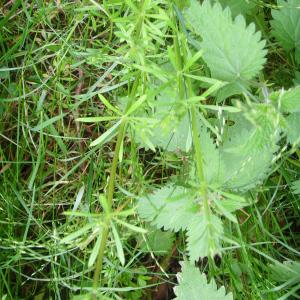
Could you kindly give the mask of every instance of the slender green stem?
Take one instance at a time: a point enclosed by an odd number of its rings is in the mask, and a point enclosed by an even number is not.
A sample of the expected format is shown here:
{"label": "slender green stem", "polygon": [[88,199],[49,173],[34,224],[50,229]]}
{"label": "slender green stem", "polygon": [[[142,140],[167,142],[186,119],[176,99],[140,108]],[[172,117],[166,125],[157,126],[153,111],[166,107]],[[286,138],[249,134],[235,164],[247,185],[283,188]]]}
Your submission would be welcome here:
{"label": "slender green stem", "polygon": [[[197,124],[197,117],[196,108],[193,104],[190,110],[192,126],[192,135],[195,154],[196,160],[197,173],[199,181],[201,186],[200,191],[203,198],[203,205],[204,213],[209,223],[210,221],[210,210],[208,196],[207,185],[203,169],[203,157],[201,148],[200,133]],[[185,39],[181,39],[181,48],[178,37],[178,32],[176,32],[174,39],[175,54],[178,72],[178,83],[179,95],[181,98],[192,97],[193,93],[191,82],[189,78],[185,78],[182,71],[184,63],[187,59],[186,58],[186,47],[187,47]]]}
{"label": "slender green stem", "polygon": [[[126,126],[126,119],[123,119],[120,126],[118,134],[117,139],[113,160],[111,167],[110,175],[107,193],[107,200],[109,211],[112,209],[114,189],[115,185],[116,173],[121,145],[124,137]],[[93,294],[94,299],[97,299],[95,292],[99,285],[100,281],[100,275],[102,270],[103,258],[106,245],[108,237],[109,231],[110,216],[108,211],[105,221],[104,228],[102,234],[101,242],[95,268],[94,279],[93,283],[94,295]]]}

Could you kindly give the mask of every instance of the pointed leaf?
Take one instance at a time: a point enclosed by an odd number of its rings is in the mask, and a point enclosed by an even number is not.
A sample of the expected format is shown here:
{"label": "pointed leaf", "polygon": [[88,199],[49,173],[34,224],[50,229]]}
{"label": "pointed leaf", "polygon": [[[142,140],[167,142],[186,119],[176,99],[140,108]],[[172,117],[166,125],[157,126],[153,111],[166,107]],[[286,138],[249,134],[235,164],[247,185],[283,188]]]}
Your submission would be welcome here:
{"label": "pointed leaf", "polygon": [[231,293],[227,294],[223,285],[219,290],[213,278],[208,284],[205,274],[201,274],[199,270],[192,264],[188,262],[181,262],[182,270],[177,276],[179,285],[174,288],[175,295],[177,296],[174,300],[201,300],[199,299],[208,300],[233,300],[233,297]]}

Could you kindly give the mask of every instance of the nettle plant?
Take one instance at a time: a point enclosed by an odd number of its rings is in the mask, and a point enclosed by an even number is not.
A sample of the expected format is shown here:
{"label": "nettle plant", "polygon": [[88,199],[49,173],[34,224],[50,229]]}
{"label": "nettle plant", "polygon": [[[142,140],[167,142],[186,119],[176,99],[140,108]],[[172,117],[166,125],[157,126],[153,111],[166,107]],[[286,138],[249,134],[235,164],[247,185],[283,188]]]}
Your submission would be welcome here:
{"label": "nettle plant", "polygon": [[[126,134],[139,144],[139,148],[160,149],[167,152],[182,153],[188,158],[188,168],[183,175],[173,176],[164,185],[150,189],[148,194],[137,198],[137,214],[152,227],[172,232],[186,231],[186,258],[178,275],[179,284],[174,290],[178,300],[189,299],[232,299],[232,293],[226,294],[224,287],[218,289],[213,279],[208,284],[205,276],[193,264],[201,258],[208,257],[212,263],[215,255],[223,255],[223,244],[239,246],[224,225],[225,222],[239,223],[236,212],[256,201],[256,188],[275,170],[277,160],[293,152],[299,140],[300,85],[288,90],[270,91],[263,83],[256,80],[266,61],[266,42],[253,24],[248,25],[238,9],[247,11],[255,8],[252,4],[236,7],[236,1],[205,1],[201,4],[197,0],[192,0],[189,7],[181,12],[176,6],[174,12],[178,25],[172,27],[174,43],[168,49],[168,59],[150,68],[143,65],[140,69],[147,80],[147,88],[135,85],[130,96],[119,99],[119,108],[114,107],[101,95],[101,101],[116,115],[108,117],[82,118],[82,122],[107,121],[116,120],[115,125],[93,142],[92,146],[100,146],[117,136],[116,144],[107,195],[100,198],[105,214],[102,219],[103,228],[90,258],[90,266],[97,262],[93,288],[97,288],[106,242],[111,228],[117,246],[118,256],[123,264],[125,259],[116,224],[123,225],[134,231],[143,231],[119,218],[134,214],[132,210],[116,213],[112,212],[113,197],[117,165],[123,154],[123,140]],[[299,44],[299,22],[295,21],[299,12],[291,11],[288,5],[298,1],[278,2],[283,7],[273,13],[273,34],[287,51],[293,52],[298,62]],[[224,8],[226,2],[234,9],[234,18],[229,7]],[[287,40],[284,33],[287,29],[290,34]],[[283,22],[288,23],[287,27],[281,26]],[[259,93],[253,94],[253,89]]]}
{"label": "nettle plant", "polygon": [[[264,87],[261,97],[254,97],[251,93],[251,86],[259,85],[254,80],[262,69],[266,59],[265,41],[261,38],[261,34],[256,31],[253,23],[247,26],[244,17],[240,15],[233,19],[229,8],[223,9],[220,4],[212,4],[206,0],[202,5],[195,1],[191,1],[191,5],[184,13],[186,23],[193,33],[190,38],[194,46],[198,47],[197,60],[201,57],[209,69],[213,79],[192,76],[188,73],[190,62],[181,54],[183,69],[175,68],[180,77],[177,87],[169,88],[156,97],[153,118],[159,118],[150,134],[154,134],[149,139],[153,147],[161,147],[168,151],[180,150],[188,153],[191,149],[189,174],[184,182],[179,178],[174,177],[163,186],[153,190],[138,200],[138,212],[141,218],[159,229],[177,232],[181,230],[186,231],[188,260],[182,263],[182,273],[178,274],[179,286],[175,288],[176,299],[233,299],[231,294],[225,295],[225,289],[218,290],[213,280],[207,284],[204,276],[199,274],[193,263],[201,258],[222,255],[222,243],[237,244],[229,233],[224,229],[224,219],[238,223],[235,212],[256,201],[253,196],[254,188],[258,186],[271,174],[276,162],[288,148],[283,138],[287,137],[288,142],[295,145],[300,141],[295,124],[299,122],[300,98],[300,88],[270,92]],[[195,96],[191,79],[213,84],[201,96]],[[232,106],[218,106],[214,104],[233,96],[241,98],[241,94],[245,101],[231,101]],[[274,19],[274,31],[279,30]],[[202,104],[209,97],[210,104]],[[181,49],[186,46],[181,39]]]}

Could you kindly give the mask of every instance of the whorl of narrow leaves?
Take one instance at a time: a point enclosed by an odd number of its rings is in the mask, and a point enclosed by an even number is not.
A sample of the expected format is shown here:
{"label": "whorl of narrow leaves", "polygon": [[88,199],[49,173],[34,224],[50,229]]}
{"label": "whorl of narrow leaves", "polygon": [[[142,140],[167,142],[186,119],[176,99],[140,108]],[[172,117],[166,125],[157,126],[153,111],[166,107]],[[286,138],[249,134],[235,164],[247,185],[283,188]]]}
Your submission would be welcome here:
{"label": "whorl of narrow leaves", "polygon": [[174,288],[174,291],[176,296],[175,300],[201,300],[199,299],[208,300],[232,300],[233,298],[232,294],[230,293],[226,295],[226,291],[223,285],[219,290],[213,278],[208,284],[205,274],[199,272],[199,271],[195,266],[188,262],[181,262],[182,270],[177,276],[179,285]]}
{"label": "whorl of narrow leaves", "polygon": [[186,12],[186,18],[197,35],[201,36],[202,40],[201,45],[204,51],[203,57],[211,71],[212,77],[218,79],[230,82],[241,81],[245,81],[249,80],[258,74],[266,60],[265,41],[261,40],[261,32],[255,32],[255,25],[252,23],[247,27],[244,17],[239,15],[233,21],[229,7],[224,10],[221,5],[217,3],[212,6],[209,1],[204,1],[201,6],[197,0],[192,0],[191,5]]}
{"label": "whorl of narrow leaves", "polygon": [[272,10],[273,21],[271,21],[272,31],[273,35],[281,46],[287,51],[296,50],[296,59],[299,64],[300,62],[300,9],[300,4],[299,0],[287,0],[289,1],[277,0],[279,10]]}

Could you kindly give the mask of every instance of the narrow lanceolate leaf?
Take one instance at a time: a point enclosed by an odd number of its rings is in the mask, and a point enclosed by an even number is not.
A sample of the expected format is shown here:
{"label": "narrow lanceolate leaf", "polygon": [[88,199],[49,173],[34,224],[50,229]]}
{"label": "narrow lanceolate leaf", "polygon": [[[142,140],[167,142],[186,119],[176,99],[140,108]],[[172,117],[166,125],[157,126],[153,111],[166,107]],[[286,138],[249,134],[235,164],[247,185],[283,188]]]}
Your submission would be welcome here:
{"label": "narrow lanceolate leaf", "polygon": [[92,147],[99,145],[97,146],[99,146],[104,144],[111,140],[117,133],[117,129],[118,129],[122,121],[120,120],[116,123],[110,128],[95,140],[89,145]]}
{"label": "narrow lanceolate leaf", "polygon": [[126,264],[125,263],[125,258],[122,244],[118,231],[113,222],[111,222],[111,226],[114,239],[117,251],[117,255],[122,265]]}
{"label": "narrow lanceolate leaf", "polygon": [[299,0],[289,0],[287,1],[279,0],[277,1],[279,9],[277,10],[272,10],[273,21],[271,21],[272,31],[273,35],[281,46],[287,51],[296,50],[296,58],[298,57],[297,61],[300,63],[300,58],[297,54],[300,53],[300,21],[299,23],[300,15],[300,5]]}
{"label": "narrow lanceolate leaf", "polygon": [[233,21],[229,7],[223,10],[222,6],[218,3],[212,6],[209,1],[204,1],[201,6],[197,0],[192,0],[190,8],[186,12],[186,18],[196,34],[202,38],[201,46],[204,51],[203,57],[211,71],[212,77],[229,82],[241,82],[249,80],[256,76],[261,69],[266,60],[265,41],[261,40],[261,34],[255,31],[255,26],[253,23],[247,26],[244,18],[240,14]]}
{"label": "narrow lanceolate leaf", "polygon": [[146,220],[149,221],[158,228],[163,228],[166,230],[178,231],[181,229],[186,229],[189,225],[194,217],[196,212],[199,207],[194,201],[184,188],[179,186],[168,185],[157,190],[153,193],[139,199],[138,206],[138,212],[141,217]]}
{"label": "narrow lanceolate leaf", "polygon": [[179,285],[174,288],[174,291],[176,296],[175,300],[232,300],[233,298],[232,293],[226,294],[225,288],[222,286],[219,290],[213,278],[208,284],[205,274],[201,273],[194,265],[188,262],[181,262],[182,270],[177,276]]}
{"label": "narrow lanceolate leaf", "polygon": [[190,224],[187,232],[188,238],[188,243],[187,247],[189,252],[189,256],[191,261],[197,261],[199,258],[208,256],[212,257],[215,255],[220,253],[221,247],[221,240],[223,236],[223,225],[221,219],[215,215],[211,214],[208,217],[204,214],[198,214],[193,220]]}
{"label": "narrow lanceolate leaf", "polygon": [[295,284],[300,282],[300,262],[294,261],[285,261],[282,263],[275,263],[270,265],[271,273],[271,278],[277,281],[278,282],[288,282],[291,284]]}

